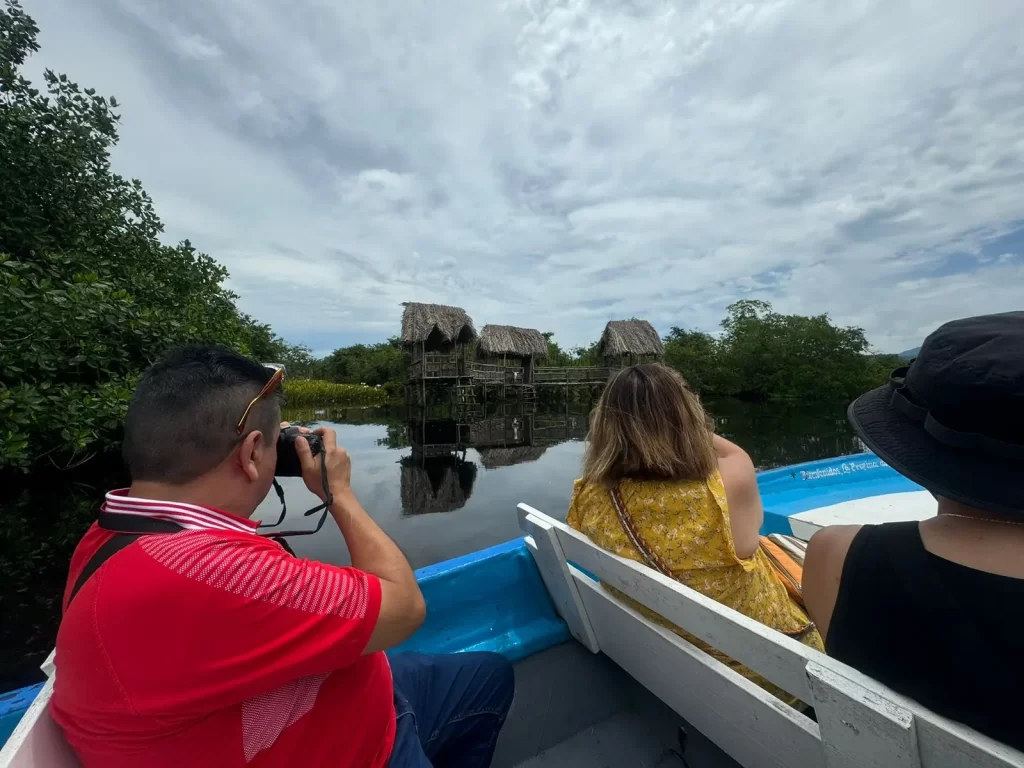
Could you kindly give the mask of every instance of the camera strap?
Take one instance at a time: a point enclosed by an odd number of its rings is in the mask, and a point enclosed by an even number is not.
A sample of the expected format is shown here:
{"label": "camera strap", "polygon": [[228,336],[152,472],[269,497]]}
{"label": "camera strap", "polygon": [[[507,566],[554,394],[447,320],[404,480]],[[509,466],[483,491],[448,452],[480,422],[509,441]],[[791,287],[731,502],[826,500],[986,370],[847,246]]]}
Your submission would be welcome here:
{"label": "camera strap", "polygon": [[[326,461],[325,452],[320,452],[320,460],[321,478],[325,501],[319,505],[306,511],[303,516],[308,517],[319,512],[324,512],[317,526],[312,530],[277,532],[268,535],[280,543],[291,552],[281,537],[289,536],[310,535],[320,530],[326,518],[333,500],[333,495],[330,489],[326,468]],[[275,528],[283,523],[286,516],[286,504],[284,491],[275,476],[273,480],[273,487],[281,503],[281,512],[277,521],[273,523],[260,523],[257,529],[264,529]]]}
{"label": "camera strap", "polygon": [[103,544],[86,563],[74,585],[68,599],[68,607],[89,578],[111,557],[145,535],[174,533],[183,530],[182,526],[172,522],[141,516],[122,514],[113,514],[101,511],[98,517],[98,525],[105,530],[111,531],[114,535]]}
{"label": "camera strap", "polygon": [[[91,576],[110,558],[143,536],[168,534],[180,532],[185,529],[174,522],[136,515],[100,511],[97,522],[99,527],[113,534],[93,555],[86,563],[74,585],[68,598],[68,607]],[[285,539],[276,536],[267,537],[278,544],[290,555],[294,557],[295,553]]]}

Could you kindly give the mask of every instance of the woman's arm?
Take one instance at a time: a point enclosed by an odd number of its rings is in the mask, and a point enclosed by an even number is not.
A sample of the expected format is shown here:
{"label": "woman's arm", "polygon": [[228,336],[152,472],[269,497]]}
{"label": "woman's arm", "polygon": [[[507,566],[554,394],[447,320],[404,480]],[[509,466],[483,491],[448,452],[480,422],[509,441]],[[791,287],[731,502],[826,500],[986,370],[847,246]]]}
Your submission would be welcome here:
{"label": "woman's arm", "polygon": [[742,448],[718,435],[713,435],[713,444],[718,460],[719,469],[726,491],[731,525],[736,553],[742,559],[748,559],[754,555],[758,547],[758,537],[760,528],[763,522],[763,508],[756,478],[756,472],[749,456]]}
{"label": "woman's arm", "polygon": [[863,526],[857,525],[839,525],[822,528],[812,536],[807,547],[803,569],[803,595],[809,616],[815,623],[823,640],[827,638],[833,611],[837,600],[845,560],[853,540]]}

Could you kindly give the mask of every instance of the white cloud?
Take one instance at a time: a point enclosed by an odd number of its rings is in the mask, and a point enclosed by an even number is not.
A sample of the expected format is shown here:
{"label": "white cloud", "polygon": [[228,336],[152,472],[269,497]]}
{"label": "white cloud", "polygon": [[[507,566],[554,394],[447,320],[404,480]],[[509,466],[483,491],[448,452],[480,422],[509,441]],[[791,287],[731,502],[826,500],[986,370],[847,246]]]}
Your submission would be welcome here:
{"label": "white cloud", "polygon": [[197,34],[174,36],[173,43],[183,56],[194,59],[212,59],[221,56],[222,52],[216,45]]}
{"label": "white cloud", "polygon": [[[199,5],[160,0],[107,0],[91,4],[53,0],[28,5],[43,31],[34,67],[50,66],[123,101],[123,126],[114,164],[122,173],[140,177],[155,199],[170,238],[187,237],[227,265],[244,308],[296,342],[317,331],[363,339],[397,332],[401,300],[438,301],[463,305],[477,321],[522,324],[554,331],[567,346],[595,339],[607,319],[646,315],[664,332],[671,324],[714,329],[729,301],[765,297],[787,312],[828,312],[839,322],[862,325],[878,349],[914,347],[923,333],[952,316],[1020,308],[1021,247],[998,242],[1024,222],[1019,190],[1024,177],[1024,9],[1017,0],[941,1],[922,7],[896,1],[814,5],[796,0],[671,2],[667,0],[508,0],[501,4],[462,0],[416,5],[301,0],[286,7],[268,0],[235,0]],[[949,272],[956,253],[976,256]]]}

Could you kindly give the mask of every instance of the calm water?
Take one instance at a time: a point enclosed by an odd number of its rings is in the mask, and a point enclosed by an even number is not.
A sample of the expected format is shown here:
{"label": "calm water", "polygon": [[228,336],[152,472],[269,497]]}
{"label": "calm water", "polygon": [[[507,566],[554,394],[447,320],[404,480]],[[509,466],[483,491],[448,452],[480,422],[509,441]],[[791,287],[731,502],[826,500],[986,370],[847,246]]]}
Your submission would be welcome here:
{"label": "calm water", "polygon": [[[573,406],[527,414],[511,408],[461,417],[448,410],[423,411],[378,409],[331,412],[296,411],[287,415],[295,421],[332,426],[353,459],[353,489],[367,510],[404,551],[415,569],[515,538],[519,535],[515,506],[522,501],[563,520],[582,456],[588,416],[586,407]],[[720,433],[744,446],[760,469],[862,451],[846,422],[843,406],[808,411],[799,407],[721,401],[709,404]],[[337,527],[330,520],[317,536],[292,538],[292,545],[298,555],[339,564],[347,562],[347,550]],[[299,513],[319,503],[299,479],[283,479],[292,527],[304,525]],[[273,496],[258,509],[260,519],[275,520],[280,506]]]}
{"label": "calm water", "polygon": [[[585,404],[525,414],[512,409],[460,414],[444,409],[426,412],[403,409],[352,409],[290,412],[285,416],[295,422],[332,425],[353,459],[353,488],[368,511],[400,546],[416,569],[518,537],[516,504],[523,501],[563,520],[582,456],[588,416]],[[6,523],[0,529],[0,692],[41,679],[37,667],[53,646],[70,555],[82,533],[94,519],[104,491],[125,481],[112,456],[105,472],[93,464],[71,477],[64,472],[37,477],[18,477],[0,487],[0,511]],[[720,433],[743,446],[761,469],[862,451],[846,422],[844,406],[814,408],[721,401],[708,403]],[[296,554],[336,564],[348,563],[347,547],[331,518],[316,536],[291,538]],[[319,503],[298,479],[283,479],[289,511],[289,529],[316,523],[300,514]],[[273,493],[257,512],[259,519],[275,520],[280,507]]]}

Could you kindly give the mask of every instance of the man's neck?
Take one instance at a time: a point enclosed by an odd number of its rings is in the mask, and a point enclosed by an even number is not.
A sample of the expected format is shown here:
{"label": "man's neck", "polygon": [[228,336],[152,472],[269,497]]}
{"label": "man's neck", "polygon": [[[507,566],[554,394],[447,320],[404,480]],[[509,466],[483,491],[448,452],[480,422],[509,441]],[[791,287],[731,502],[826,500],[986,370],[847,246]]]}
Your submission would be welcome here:
{"label": "man's neck", "polygon": [[128,496],[133,497],[184,503],[215,508],[248,519],[256,509],[245,509],[237,498],[231,498],[223,493],[224,483],[218,478],[202,479],[184,484],[173,484],[144,481],[133,482],[128,491]]}

